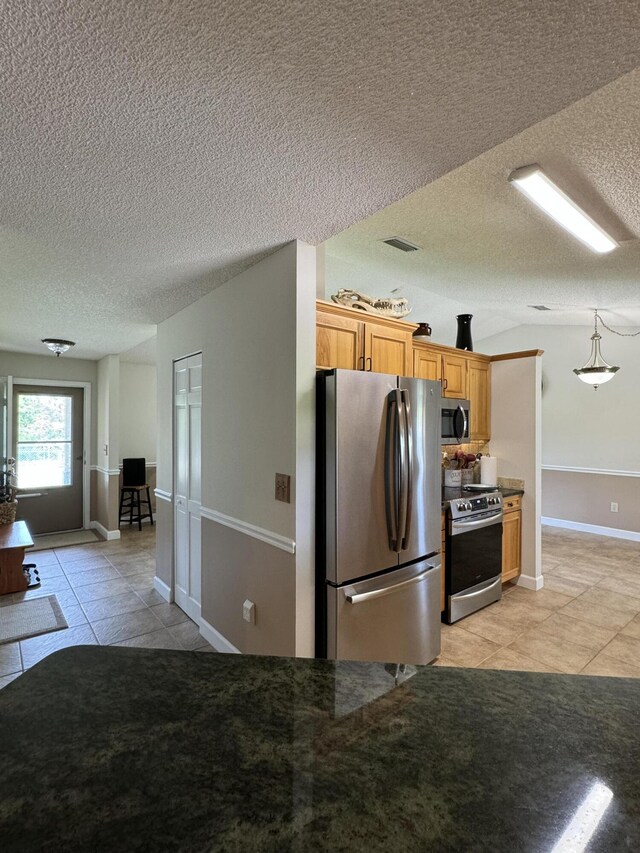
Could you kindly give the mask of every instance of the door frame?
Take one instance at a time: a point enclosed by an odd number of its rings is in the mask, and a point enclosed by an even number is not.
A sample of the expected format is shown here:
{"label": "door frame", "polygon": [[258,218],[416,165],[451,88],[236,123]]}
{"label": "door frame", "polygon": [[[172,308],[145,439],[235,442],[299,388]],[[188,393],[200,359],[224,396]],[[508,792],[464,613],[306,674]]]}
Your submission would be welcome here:
{"label": "door frame", "polygon": [[11,415],[7,431],[7,445],[13,452],[13,384],[22,385],[78,388],[84,389],[83,402],[83,530],[90,529],[90,475],[91,467],[89,463],[91,458],[91,382],[62,380],[21,378],[8,376],[8,407]]}

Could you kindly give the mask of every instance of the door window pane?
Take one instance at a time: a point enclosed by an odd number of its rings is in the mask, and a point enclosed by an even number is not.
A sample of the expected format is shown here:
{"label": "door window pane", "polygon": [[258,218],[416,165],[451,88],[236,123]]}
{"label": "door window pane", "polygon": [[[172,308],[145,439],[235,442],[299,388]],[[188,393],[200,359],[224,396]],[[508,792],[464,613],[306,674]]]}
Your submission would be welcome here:
{"label": "door window pane", "polygon": [[16,470],[18,489],[28,489],[72,485],[72,397],[61,395],[19,394],[17,403]]}

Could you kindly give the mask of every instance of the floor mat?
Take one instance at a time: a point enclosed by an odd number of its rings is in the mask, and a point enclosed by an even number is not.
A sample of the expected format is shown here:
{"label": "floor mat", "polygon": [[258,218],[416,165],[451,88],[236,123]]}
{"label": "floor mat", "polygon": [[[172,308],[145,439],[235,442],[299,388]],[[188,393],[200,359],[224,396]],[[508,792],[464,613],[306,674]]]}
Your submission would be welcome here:
{"label": "floor mat", "polygon": [[15,604],[0,607],[0,644],[8,643],[34,636],[66,628],[68,625],[56,597],[53,593],[47,596],[39,597]]}
{"label": "floor mat", "polygon": [[91,543],[98,541],[102,541],[93,530],[81,530],[65,533],[33,535],[34,545],[30,552],[59,548],[67,546]]}

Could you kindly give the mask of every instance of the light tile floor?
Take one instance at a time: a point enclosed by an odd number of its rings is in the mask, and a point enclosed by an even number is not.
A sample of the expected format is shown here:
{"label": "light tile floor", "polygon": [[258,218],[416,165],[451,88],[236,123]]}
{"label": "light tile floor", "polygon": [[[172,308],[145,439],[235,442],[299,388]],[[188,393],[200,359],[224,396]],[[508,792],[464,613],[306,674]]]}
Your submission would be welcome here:
{"label": "light tile floor", "polygon": [[120,540],[87,544],[34,553],[28,561],[37,563],[42,583],[39,589],[0,597],[0,606],[55,592],[70,628],[16,642],[0,645],[0,689],[47,655],[63,647],[81,644],[119,645],[203,651],[213,651],[212,647],[202,638],[196,625],[174,604],[169,604],[152,588],[155,569],[155,526],[145,525],[142,530],[122,528]]}
{"label": "light tile floor", "polygon": [[640,677],[640,543],[544,526],[543,531],[543,559],[544,589],[535,592],[510,584],[505,586],[503,600],[451,626],[443,626],[441,655],[437,665]]}
{"label": "light tile floor", "polygon": [[[441,656],[438,665],[640,677],[640,543],[545,527],[543,531],[543,553],[544,589],[534,592],[509,584],[502,600],[454,625],[443,627]],[[38,552],[35,556],[43,583],[39,590],[0,597],[0,606],[55,591],[70,628],[10,644],[0,645],[0,689],[46,655],[62,647],[79,644],[121,645],[204,651],[214,651],[200,635],[196,625],[175,605],[166,603],[153,588],[155,564],[155,529],[147,525],[142,531],[122,529],[122,540]]]}

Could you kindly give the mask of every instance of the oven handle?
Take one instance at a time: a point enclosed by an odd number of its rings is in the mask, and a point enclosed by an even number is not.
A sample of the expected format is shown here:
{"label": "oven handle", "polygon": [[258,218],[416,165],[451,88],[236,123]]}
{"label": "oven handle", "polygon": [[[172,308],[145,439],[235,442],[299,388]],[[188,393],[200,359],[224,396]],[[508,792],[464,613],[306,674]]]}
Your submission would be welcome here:
{"label": "oven handle", "polygon": [[482,519],[467,521],[451,521],[450,526],[450,535],[457,535],[474,530],[477,530],[502,523],[503,519],[503,510],[500,511],[488,517]]}
{"label": "oven handle", "polygon": [[485,583],[482,588],[469,593],[457,593],[451,597],[456,599],[456,601],[473,598],[477,596],[485,594],[488,591],[501,584],[502,582],[501,576],[499,576],[494,580],[490,580]]}

